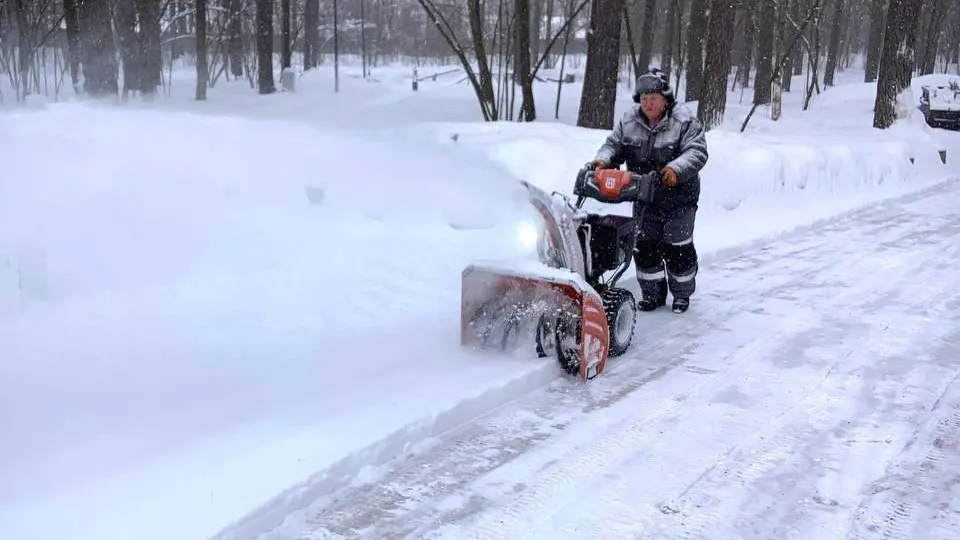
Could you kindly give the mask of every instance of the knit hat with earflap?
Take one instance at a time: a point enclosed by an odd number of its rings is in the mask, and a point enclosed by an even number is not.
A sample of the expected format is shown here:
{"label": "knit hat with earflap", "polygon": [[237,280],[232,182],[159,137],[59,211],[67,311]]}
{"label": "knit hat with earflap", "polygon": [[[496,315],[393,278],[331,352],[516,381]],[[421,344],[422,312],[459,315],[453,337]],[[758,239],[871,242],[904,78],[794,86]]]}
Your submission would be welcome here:
{"label": "knit hat with earflap", "polygon": [[672,89],[670,88],[669,81],[667,74],[656,68],[652,68],[647,72],[638,76],[635,82],[635,87],[632,100],[636,103],[640,103],[642,95],[647,94],[658,93],[666,97],[668,110],[672,108],[675,102],[675,98]]}

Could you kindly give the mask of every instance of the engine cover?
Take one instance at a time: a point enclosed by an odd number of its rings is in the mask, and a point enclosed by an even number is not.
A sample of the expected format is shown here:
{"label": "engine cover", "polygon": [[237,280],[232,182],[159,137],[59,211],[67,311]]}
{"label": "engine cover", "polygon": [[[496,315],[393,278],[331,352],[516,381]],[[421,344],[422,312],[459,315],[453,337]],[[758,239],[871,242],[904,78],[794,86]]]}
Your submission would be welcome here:
{"label": "engine cover", "polygon": [[635,245],[637,232],[637,220],[632,217],[613,215],[600,215],[590,214],[581,229],[581,241],[586,240],[587,231],[589,231],[589,240],[588,246],[591,279],[607,271],[614,270],[631,257]]}

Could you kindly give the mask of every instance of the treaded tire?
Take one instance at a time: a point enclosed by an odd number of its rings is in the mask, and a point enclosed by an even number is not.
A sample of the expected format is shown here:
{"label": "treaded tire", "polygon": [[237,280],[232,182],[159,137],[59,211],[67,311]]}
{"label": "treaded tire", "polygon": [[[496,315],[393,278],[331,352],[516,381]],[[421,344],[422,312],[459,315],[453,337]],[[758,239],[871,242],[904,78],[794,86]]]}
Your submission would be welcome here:
{"label": "treaded tire", "polygon": [[579,317],[571,318],[561,316],[557,318],[554,330],[555,345],[558,362],[563,371],[570,375],[575,375],[579,373],[580,367],[580,363],[579,352],[581,325]]}
{"label": "treaded tire", "polygon": [[541,358],[551,356],[555,356],[556,347],[555,337],[553,332],[554,322],[550,322],[546,314],[541,314],[539,318],[535,334],[537,356]]}
{"label": "treaded tire", "polygon": [[635,326],[637,307],[634,295],[628,290],[616,287],[605,290],[601,296],[607,320],[610,337],[609,352],[608,357],[614,357],[619,356],[625,353],[631,344]]}

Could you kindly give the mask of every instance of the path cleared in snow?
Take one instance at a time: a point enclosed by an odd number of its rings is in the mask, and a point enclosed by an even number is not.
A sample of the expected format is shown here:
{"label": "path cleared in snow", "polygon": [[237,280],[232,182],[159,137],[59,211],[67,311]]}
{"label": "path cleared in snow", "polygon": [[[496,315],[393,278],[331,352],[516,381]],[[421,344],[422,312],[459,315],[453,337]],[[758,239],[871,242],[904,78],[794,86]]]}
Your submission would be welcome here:
{"label": "path cleared in snow", "polygon": [[[960,531],[960,331],[960,215],[960,181],[954,180],[920,193],[887,202],[806,233],[704,268],[700,278],[700,291],[690,311],[681,317],[668,312],[640,315],[638,335],[629,356],[614,361],[605,376],[585,385],[564,378],[444,436],[429,448],[392,463],[366,483],[316,501],[257,539],[489,539],[778,538],[859,539],[957,538]],[[256,534],[249,520],[222,534],[221,538],[248,538]]]}

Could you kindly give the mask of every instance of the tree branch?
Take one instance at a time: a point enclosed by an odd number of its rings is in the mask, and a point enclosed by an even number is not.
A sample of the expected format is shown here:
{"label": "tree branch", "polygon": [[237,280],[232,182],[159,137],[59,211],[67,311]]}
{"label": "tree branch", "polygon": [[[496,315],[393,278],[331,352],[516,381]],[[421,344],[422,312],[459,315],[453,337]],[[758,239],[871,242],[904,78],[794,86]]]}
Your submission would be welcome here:
{"label": "tree branch", "polygon": [[451,48],[460,61],[469,80],[474,89],[480,104],[484,120],[489,121],[491,116],[479,82],[465,53],[449,24],[431,0],[417,0],[440,33],[443,38]]}
{"label": "tree branch", "polygon": [[[789,46],[782,54],[776,65],[772,75],[766,84],[771,85],[781,74],[782,69],[786,61],[790,56],[792,52],[804,31],[819,9],[822,0],[816,0],[808,12],[801,26],[797,30]],[[759,105],[754,103],[744,121],[739,132],[744,132],[749,122]]]}
{"label": "tree branch", "polygon": [[548,44],[543,53],[530,74],[531,78],[535,77],[538,71],[550,52],[552,48],[556,43],[560,36],[564,34],[573,21],[582,10],[586,7],[590,0],[583,0],[574,11],[570,13],[566,21],[554,35]]}

